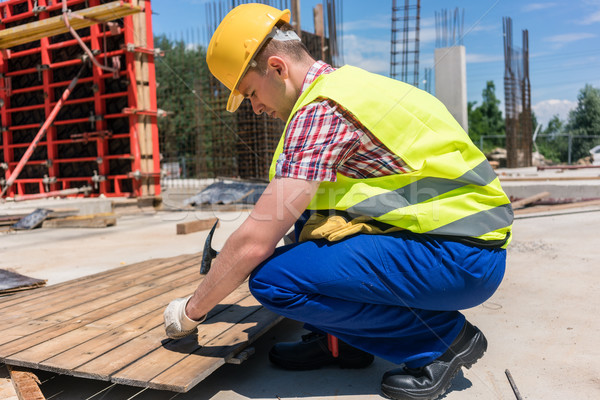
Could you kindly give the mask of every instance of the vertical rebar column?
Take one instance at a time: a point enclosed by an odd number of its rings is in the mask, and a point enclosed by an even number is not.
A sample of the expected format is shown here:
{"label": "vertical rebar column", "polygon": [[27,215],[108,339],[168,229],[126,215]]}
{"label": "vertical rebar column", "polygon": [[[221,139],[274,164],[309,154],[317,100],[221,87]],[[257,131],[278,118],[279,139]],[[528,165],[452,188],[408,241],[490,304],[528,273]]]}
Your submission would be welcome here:
{"label": "vertical rebar column", "polygon": [[513,59],[512,34],[512,19],[509,17],[503,17],[504,52],[505,65],[504,78],[505,106],[506,151],[507,149],[507,168],[516,167],[517,129],[515,95],[515,72],[513,69]]}
{"label": "vertical rebar column", "polygon": [[528,35],[528,30],[523,30],[523,45],[522,50],[523,58],[523,75],[520,83],[521,89],[522,111],[520,118],[521,138],[522,162],[523,166],[532,166],[532,147],[533,125],[531,109],[531,88],[529,74],[529,58]]}
{"label": "vertical rebar column", "polygon": [[[419,45],[420,23],[420,0],[411,5],[409,0],[405,0],[403,9],[398,6],[396,0],[393,0],[392,7],[392,23],[391,42],[390,65],[390,77],[418,86],[419,80]],[[400,29],[402,34],[400,39],[399,34]],[[400,55],[400,61],[397,60]]]}
{"label": "vertical rebar column", "polygon": [[511,168],[532,166],[532,126],[530,86],[528,57],[529,53],[528,44],[528,32],[523,30],[523,50],[513,47],[512,38],[512,20],[508,17],[503,17],[505,68],[504,80],[505,98],[505,117],[506,135],[507,167]]}

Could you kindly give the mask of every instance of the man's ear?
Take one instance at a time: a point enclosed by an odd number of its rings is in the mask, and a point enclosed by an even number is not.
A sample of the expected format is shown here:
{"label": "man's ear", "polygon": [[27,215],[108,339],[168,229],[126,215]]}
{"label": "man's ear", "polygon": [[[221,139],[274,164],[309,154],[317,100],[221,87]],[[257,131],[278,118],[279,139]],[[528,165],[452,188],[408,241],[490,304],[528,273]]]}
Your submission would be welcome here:
{"label": "man's ear", "polygon": [[289,77],[289,71],[287,63],[284,59],[278,56],[273,55],[268,58],[267,63],[267,67],[271,70],[277,73],[281,78],[286,79]]}

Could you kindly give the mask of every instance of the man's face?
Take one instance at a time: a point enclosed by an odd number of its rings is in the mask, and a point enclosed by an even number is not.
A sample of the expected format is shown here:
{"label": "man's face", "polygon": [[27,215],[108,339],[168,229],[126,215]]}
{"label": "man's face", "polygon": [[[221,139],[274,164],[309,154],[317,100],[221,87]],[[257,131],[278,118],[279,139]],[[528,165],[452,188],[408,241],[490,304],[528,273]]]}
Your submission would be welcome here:
{"label": "man's face", "polygon": [[254,112],[259,115],[264,113],[273,118],[278,118],[286,122],[297,99],[296,92],[292,89],[286,66],[277,61],[268,63],[267,70],[264,75],[254,70],[248,71],[242,79],[238,87],[239,92],[251,101]]}

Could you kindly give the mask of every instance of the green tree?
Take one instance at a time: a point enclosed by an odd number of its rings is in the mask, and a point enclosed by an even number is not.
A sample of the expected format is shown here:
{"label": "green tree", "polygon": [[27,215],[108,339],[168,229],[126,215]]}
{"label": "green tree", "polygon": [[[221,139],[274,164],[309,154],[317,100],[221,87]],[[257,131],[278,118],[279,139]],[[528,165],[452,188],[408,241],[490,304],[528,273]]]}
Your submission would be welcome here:
{"label": "green tree", "polygon": [[164,57],[156,59],[157,103],[159,108],[169,112],[168,118],[159,118],[158,123],[161,155],[164,162],[178,162],[183,177],[200,177],[214,166],[215,158],[224,149],[213,149],[214,144],[213,137],[223,137],[231,134],[231,128],[227,129],[223,132],[223,126],[231,127],[233,122],[232,115],[224,110],[224,106],[215,102],[215,93],[211,92],[210,75],[206,62],[206,51],[203,47],[187,43],[182,40],[172,41],[164,35],[155,36],[155,46],[164,50]]}
{"label": "green tree", "polygon": [[565,122],[560,119],[559,115],[554,115],[549,121],[545,129],[542,130],[541,133],[536,140],[536,145],[538,150],[545,158],[554,162],[560,162],[568,160],[568,140],[563,136],[558,136],[565,133]]}
{"label": "green tree", "polygon": [[[575,161],[581,158],[589,156],[589,150],[596,145],[600,144],[600,139],[597,137],[600,136],[600,89],[588,84],[580,91],[578,98],[578,103],[575,109],[570,111],[567,125],[567,129],[571,135],[576,135],[572,139],[572,150],[571,161]],[[577,135],[597,136],[595,138],[576,138]]]}
{"label": "green tree", "polygon": [[[476,107],[477,102],[468,102],[469,136],[477,144],[482,136],[499,135],[505,136],[505,122],[499,107],[500,101],[496,96],[495,91],[495,86],[493,81],[487,81],[486,87],[482,92],[482,102],[480,106]],[[489,150],[494,147],[504,145],[504,140],[500,138],[484,140],[484,151]]]}

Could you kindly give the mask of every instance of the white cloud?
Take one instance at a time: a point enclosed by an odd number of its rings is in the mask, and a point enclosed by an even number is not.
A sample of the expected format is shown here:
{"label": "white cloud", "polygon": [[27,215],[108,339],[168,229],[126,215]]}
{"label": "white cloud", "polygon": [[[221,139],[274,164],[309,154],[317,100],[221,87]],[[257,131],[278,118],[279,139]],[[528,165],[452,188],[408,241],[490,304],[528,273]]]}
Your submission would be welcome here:
{"label": "white cloud", "polygon": [[585,25],[589,25],[591,24],[600,22],[600,10],[599,10],[585,17],[581,22],[581,24]]}
{"label": "white cloud", "polygon": [[480,63],[495,62],[504,61],[504,57],[503,55],[493,54],[483,54],[471,53],[467,52],[466,55],[466,59],[467,63]]}
{"label": "white cloud", "polygon": [[526,5],[522,8],[523,13],[524,12],[528,12],[537,11],[553,7],[557,5],[557,3],[553,2],[548,2],[546,3],[534,3]]}
{"label": "white cloud", "polygon": [[389,40],[382,40],[368,39],[354,35],[343,35],[344,51],[344,62],[367,70],[371,72],[383,74],[389,73],[390,63],[389,55],[390,53],[390,45]]}
{"label": "white cloud", "polygon": [[555,46],[560,47],[566,44],[578,41],[597,37],[597,35],[590,33],[569,33],[567,34],[561,34],[548,37],[544,39],[544,40],[554,44]]}
{"label": "white cloud", "polygon": [[374,16],[368,19],[359,20],[343,22],[343,32],[349,32],[365,30],[381,29],[383,30],[390,31],[390,19],[389,15],[387,16]]}
{"label": "white cloud", "polygon": [[546,127],[548,122],[554,115],[558,115],[560,119],[566,121],[568,118],[569,111],[573,109],[578,105],[576,101],[553,99],[552,99],[539,102],[531,107],[532,108],[536,116],[538,123],[540,123]]}

